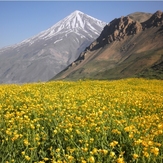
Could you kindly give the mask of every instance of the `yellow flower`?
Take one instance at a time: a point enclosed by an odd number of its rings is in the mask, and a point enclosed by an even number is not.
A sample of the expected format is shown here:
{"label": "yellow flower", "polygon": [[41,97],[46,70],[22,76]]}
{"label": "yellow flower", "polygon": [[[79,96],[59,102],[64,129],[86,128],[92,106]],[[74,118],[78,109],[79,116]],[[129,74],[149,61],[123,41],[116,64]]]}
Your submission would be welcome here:
{"label": "yellow flower", "polygon": [[88,150],[88,148],[86,147],[81,149],[84,151],[82,152],[87,152]]}
{"label": "yellow flower", "polygon": [[69,161],[71,161],[75,158],[74,157],[69,155],[68,158]]}
{"label": "yellow flower", "polygon": [[26,146],[30,145],[30,144],[27,139],[24,139],[24,145]]}
{"label": "yellow flower", "polygon": [[50,159],[48,158],[44,158],[45,161],[48,161]]}
{"label": "yellow flower", "polygon": [[111,151],[110,153],[110,157],[114,157],[115,156],[115,152]]}
{"label": "yellow flower", "polygon": [[92,163],[96,162],[95,161],[95,158],[92,156],[89,157],[89,162]]}
{"label": "yellow flower", "polygon": [[129,138],[133,138],[134,135],[132,131],[129,135]]}
{"label": "yellow flower", "polygon": [[58,147],[56,150],[57,153],[61,151],[60,150]]}
{"label": "yellow flower", "polygon": [[80,134],[80,132],[77,128],[76,133],[79,134]]}
{"label": "yellow flower", "polygon": [[57,134],[57,130],[56,129],[52,131],[54,132],[52,133]]}
{"label": "yellow flower", "polygon": [[35,129],[35,126],[32,124],[30,125],[31,129]]}
{"label": "yellow flower", "polygon": [[87,161],[83,160],[81,160],[81,163],[87,163]]}
{"label": "yellow flower", "polygon": [[135,127],[132,125],[130,126],[128,126],[123,129],[127,132],[128,132],[132,131]]}
{"label": "yellow flower", "polygon": [[99,149],[95,148],[92,150],[92,154],[97,154],[98,150]]}
{"label": "yellow flower", "polygon": [[133,158],[136,159],[139,157],[137,154],[133,154]]}
{"label": "yellow flower", "polygon": [[121,133],[118,129],[114,129],[110,132],[120,135]]}
{"label": "yellow flower", "polygon": [[19,138],[19,134],[15,134],[13,138],[12,137],[12,141],[14,141],[18,139]]}
{"label": "yellow flower", "polygon": [[90,138],[90,139],[91,144],[94,140],[94,138]]}
{"label": "yellow flower", "polygon": [[143,151],[143,156],[144,156],[148,158],[149,157],[149,153],[145,151]]}
{"label": "yellow flower", "polygon": [[163,129],[163,123],[159,123],[161,124],[158,124],[158,129]]}
{"label": "yellow flower", "polygon": [[125,163],[124,159],[123,158],[119,158],[115,161],[118,163]]}
{"label": "yellow flower", "polygon": [[112,147],[114,147],[119,143],[117,141],[114,141],[110,143],[111,148]]}
{"label": "yellow flower", "polygon": [[100,151],[105,155],[108,153],[108,150],[104,149]]}
{"label": "yellow flower", "polygon": [[25,158],[25,159],[29,161],[30,159],[30,157],[26,155]]}
{"label": "yellow flower", "polygon": [[156,157],[159,153],[159,149],[156,147],[152,148],[151,149],[151,153],[153,153]]}
{"label": "yellow flower", "polygon": [[69,133],[69,130],[67,129],[64,130],[66,131],[64,132]]}
{"label": "yellow flower", "polygon": [[154,143],[152,141],[148,141],[148,145],[152,146]]}
{"label": "yellow flower", "polygon": [[137,139],[139,140],[135,141],[135,144],[138,145],[142,143],[142,140],[141,139]]}
{"label": "yellow flower", "polygon": [[78,141],[81,143],[84,141],[80,139]]}

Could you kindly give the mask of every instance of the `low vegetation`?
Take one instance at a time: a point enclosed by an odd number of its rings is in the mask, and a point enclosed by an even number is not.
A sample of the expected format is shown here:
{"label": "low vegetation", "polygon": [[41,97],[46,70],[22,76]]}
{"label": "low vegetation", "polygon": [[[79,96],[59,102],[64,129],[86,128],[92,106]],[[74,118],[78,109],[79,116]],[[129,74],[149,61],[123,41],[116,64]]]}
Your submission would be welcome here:
{"label": "low vegetation", "polygon": [[0,162],[3,163],[31,163],[111,163],[155,163],[162,162],[163,158],[163,94],[163,82],[159,80],[131,79],[111,81],[80,81],[74,82],[62,81],[17,85],[0,85]]}

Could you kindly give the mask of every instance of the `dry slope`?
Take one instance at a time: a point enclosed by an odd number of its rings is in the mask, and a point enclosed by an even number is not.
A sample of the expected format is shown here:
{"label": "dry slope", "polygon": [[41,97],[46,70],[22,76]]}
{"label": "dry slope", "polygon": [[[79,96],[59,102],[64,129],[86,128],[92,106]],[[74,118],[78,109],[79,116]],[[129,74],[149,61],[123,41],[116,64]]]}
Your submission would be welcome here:
{"label": "dry slope", "polygon": [[163,11],[156,11],[150,18],[143,22],[136,21],[132,19],[128,16],[115,19],[105,26],[99,37],[86,48],[80,55],[77,60],[68,66],[68,67],[53,78],[59,80],[63,79],[74,80],[87,78],[94,79],[116,79],[130,77],[138,77],[159,78],[163,79],[163,75],[161,69],[163,65]]}

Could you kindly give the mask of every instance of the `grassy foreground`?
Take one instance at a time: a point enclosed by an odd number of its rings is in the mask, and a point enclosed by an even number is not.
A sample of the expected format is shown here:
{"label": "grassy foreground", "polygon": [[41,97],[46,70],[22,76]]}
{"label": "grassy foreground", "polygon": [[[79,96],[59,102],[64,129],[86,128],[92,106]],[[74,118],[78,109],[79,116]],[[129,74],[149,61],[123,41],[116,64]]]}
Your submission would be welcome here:
{"label": "grassy foreground", "polygon": [[155,80],[133,79],[124,79],[126,80],[108,81],[88,81],[66,82],[59,81],[46,83],[41,83],[18,85],[0,85],[0,163],[9,163],[13,162],[18,163],[34,162],[41,163],[118,163],[159,163],[163,162],[163,81]]}

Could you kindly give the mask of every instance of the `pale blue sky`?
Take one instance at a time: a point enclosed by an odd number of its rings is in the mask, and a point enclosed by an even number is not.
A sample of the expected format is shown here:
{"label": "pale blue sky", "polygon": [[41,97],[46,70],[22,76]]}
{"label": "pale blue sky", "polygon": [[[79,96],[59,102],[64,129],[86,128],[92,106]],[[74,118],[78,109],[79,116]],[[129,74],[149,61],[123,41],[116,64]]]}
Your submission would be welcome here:
{"label": "pale blue sky", "polygon": [[127,15],[134,12],[144,12],[153,13],[159,10],[163,11],[163,1],[104,1],[47,1],[28,1],[24,2],[18,1],[0,1],[0,48],[14,44],[18,43],[39,33],[42,31],[47,29],[56,23],[76,10],[79,10],[91,16],[106,22],[109,22],[116,18]]}

